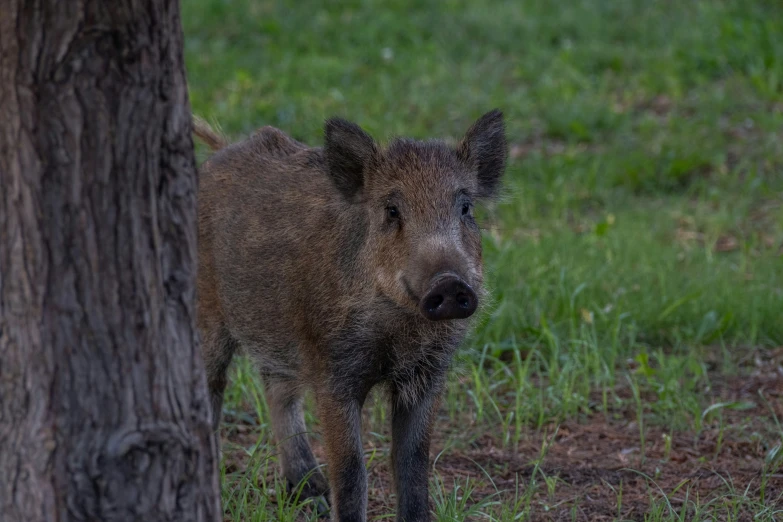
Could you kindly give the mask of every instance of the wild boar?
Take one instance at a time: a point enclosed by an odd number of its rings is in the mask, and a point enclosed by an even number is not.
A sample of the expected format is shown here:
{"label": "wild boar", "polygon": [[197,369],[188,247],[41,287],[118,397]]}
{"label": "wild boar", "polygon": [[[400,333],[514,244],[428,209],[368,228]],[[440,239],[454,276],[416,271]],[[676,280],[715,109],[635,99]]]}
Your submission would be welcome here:
{"label": "wild boar", "polygon": [[[303,494],[310,496],[329,495],[333,521],[362,521],[366,520],[367,487],[360,428],[360,411],[370,389],[383,385],[389,397],[392,421],[392,463],[398,500],[397,519],[412,522],[429,520],[428,472],[430,435],[450,361],[484,295],[480,230],[474,218],[474,205],[497,194],[506,163],[507,145],[502,114],[496,109],[479,118],[455,146],[436,140],[395,139],[383,147],[357,125],[338,118],[326,120],[324,147],[310,147],[271,127],[263,127],[246,140],[232,145],[197,119],[194,133],[216,151],[200,168],[198,314],[216,429],[219,423],[227,369],[234,353],[240,349],[252,359],[262,375],[284,476],[293,487],[307,477]],[[313,390],[325,443],[329,485],[319,470],[307,438],[303,410],[303,391]]]}

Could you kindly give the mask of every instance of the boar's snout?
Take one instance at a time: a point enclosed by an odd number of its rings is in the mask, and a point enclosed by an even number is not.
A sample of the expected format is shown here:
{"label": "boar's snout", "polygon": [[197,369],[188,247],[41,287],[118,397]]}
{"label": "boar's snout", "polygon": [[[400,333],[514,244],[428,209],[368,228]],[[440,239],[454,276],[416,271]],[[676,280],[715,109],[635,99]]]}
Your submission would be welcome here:
{"label": "boar's snout", "polygon": [[478,300],[476,293],[468,284],[455,274],[451,273],[444,273],[433,278],[429,289],[420,301],[419,306],[421,312],[424,317],[431,320],[463,319],[472,315],[477,308]]}

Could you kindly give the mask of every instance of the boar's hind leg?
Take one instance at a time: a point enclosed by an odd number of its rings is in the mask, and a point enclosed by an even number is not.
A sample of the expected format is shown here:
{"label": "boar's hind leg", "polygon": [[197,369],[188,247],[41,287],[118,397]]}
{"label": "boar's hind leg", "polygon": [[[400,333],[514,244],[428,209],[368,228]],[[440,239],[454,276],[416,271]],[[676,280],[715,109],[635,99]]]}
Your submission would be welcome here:
{"label": "boar's hind leg", "polygon": [[207,380],[212,409],[213,430],[217,431],[221,420],[223,397],[227,382],[227,370],[236,351],[238,344],[225,327],[221,327],[203,338],[202,351],[204,358],[207,376]]}
{"label": "boar's hind leg", "polygon": [[295,383],[285,379],[272,379],[268,377],[264,379],[267,400],[270,408],[273,429],[277,444],[284,476],[286,477],[290,491],[295,494],[301,489],[301,498],[316,497],[326,494],[328,488],[324,476],[317,467],[317,463],[309,445],[304,417],[302,393]]}

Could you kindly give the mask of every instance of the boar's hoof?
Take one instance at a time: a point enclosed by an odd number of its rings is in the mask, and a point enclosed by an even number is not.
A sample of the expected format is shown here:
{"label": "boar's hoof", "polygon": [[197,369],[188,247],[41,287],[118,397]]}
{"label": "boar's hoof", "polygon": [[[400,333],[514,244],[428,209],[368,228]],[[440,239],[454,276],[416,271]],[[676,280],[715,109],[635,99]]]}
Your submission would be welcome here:
{"label": "boar's hoof", "polygon": [[330,519],[331,512],[330,511],[330,506],[328,502],[324,496],[321,496],[312,498],[312,503],[313,509],[318,519],[326,520]]}
{"label": "boar's hoof", "polygon": [[472,288],[460,278],[454,274],[444,274],[435,278],[429,290],[420,302],[420,309],[423,316],[428,319],[433,320],[462,319],[469,317],[476,311],[478,298]]}
{"label": "boar's hoof", "polygon": [[293,484],[290,480],[286,480],[286,488],[288,501],[301,501],[309,498],[308,504],[319,519],[330,519],[330,512],[329,491],[322,477],[316,476],[311,476],[305,484]]}

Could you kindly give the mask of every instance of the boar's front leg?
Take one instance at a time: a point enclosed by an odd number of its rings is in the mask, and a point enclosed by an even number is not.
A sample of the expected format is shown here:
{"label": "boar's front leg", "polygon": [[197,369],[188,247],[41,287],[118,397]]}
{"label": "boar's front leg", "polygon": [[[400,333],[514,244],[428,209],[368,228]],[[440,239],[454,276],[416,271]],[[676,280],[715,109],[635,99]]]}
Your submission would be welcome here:
{"label": "boar's front leg", "polygon": [[404,397],[399,390],[392,390],[392,463],[394,471],[395,485],[398,498],[396,520],[400,522],[421,522],[430,520],[428,484],[429,456],[430,437],[432,425],[439,402],[440,387],[435,387],[415,399]]}
{"label": "boar's front leg", "polygon": [[326,449],[329,481],[330,483],[332,520],[342,522],[366,522],[367,498],[367,480],[361,438],[361,400],[340,394],[335,394],[330,391],[319,390],[316,392],[318,415],[322,425]]}
{"label": "boar's front leg", "polygon": [[[296,383],[283,379],[268,377],[264,380],[267,401],[269,403],[273,429],[280,453],[282,469],[288,483],[289,492],[296,494],[297,488],[302,487],[301,493],[304,498],[317,497],[326,494],[328,489],[326,481],[318,467],[307,438],[307,430],[304,417],[302,394]],[[317,509],[326,511],[325,506],[319,505]]]}

